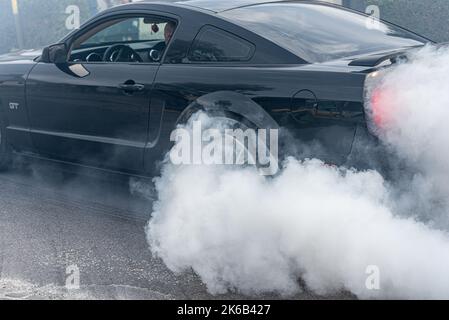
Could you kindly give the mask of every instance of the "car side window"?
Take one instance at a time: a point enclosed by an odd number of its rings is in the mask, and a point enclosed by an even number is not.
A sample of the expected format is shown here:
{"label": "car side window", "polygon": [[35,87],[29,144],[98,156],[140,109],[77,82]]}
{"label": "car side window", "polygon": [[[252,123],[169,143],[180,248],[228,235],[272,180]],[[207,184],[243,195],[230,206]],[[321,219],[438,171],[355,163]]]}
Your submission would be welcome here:
{"label": "car side window", "polygon": [[107,21],[97,26],[83,34],[73,43],[69,61],[76,62],[132,62],[136,63],[149,62],[159,62],[176,28],[176,22],[170,19],[159,17],[135,17],[121,18]]}
{"label": "car side window", "polygon": [[232,62],[247,61],[251,59],[254,54],[255,46],[251,43],[233,34],[218,28],[210,26],[204,26],[195,39],[188,54],[188,60],[192,62]]}

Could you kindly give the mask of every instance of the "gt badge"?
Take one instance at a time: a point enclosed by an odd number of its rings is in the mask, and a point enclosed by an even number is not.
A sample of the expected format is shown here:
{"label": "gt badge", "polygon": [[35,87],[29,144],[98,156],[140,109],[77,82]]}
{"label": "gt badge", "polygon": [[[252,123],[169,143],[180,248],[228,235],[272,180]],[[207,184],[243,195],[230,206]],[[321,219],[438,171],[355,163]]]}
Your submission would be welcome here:
{"label": "gt badge", "polygon": [[18,110],[19,106],[19,103],[10,102],[9,105],[10,110]]}

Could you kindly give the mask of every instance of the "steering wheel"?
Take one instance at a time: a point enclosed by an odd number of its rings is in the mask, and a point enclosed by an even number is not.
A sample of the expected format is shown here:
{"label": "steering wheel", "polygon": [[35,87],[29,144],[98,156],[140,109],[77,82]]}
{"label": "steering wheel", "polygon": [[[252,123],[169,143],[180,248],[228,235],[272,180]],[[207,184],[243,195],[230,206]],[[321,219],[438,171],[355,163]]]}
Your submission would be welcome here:
{"label": "steering wheel", "polygon": [[139,54],[133,49],[130,46],[121,44],[116,44],[118,45],[113,45],[108,48],[105,52],[103,56],[103,61],[106,62],[143,62],[143,61]]}
{"label": "steering wheel", "polygon": [[150,60],[151,60],[154,62],[159,62],[161,59],[164,52],[166,48],[166,44],[165,41],[162,41],[153,46],[148,55]]}

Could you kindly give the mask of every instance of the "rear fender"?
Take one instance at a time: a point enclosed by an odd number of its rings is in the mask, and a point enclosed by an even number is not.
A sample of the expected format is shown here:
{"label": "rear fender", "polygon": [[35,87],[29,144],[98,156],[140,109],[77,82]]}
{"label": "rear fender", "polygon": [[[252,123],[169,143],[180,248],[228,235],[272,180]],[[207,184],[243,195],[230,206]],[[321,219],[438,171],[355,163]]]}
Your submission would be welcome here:
{"label": "rear fender", "polygon": [[220,91],[208,94],[207,94],[199,98],[188,106],[183,112],[177,120],[177,125],[186,123],[191,116],[195,113],[202,110],[210,114],[215,114],[220,113],[225,114],[231,114],[241,118],[243,121],[251,123],[253,127],[260,129],[279,129],[279,126],[275,120],[258,104],[244,95],[235,92],[227,91]]}

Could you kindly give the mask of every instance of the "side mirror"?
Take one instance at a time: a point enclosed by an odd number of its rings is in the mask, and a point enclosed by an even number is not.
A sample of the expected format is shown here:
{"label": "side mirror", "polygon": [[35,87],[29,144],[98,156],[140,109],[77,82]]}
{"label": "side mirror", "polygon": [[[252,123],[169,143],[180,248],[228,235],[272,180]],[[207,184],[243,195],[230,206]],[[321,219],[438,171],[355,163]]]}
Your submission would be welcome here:
{"label": "side mirror", "polygon": [[63,42],[62,44],[57,44],[44,48],[41,56],[40,61],[46,63],[54,63],[56,64],[63,63],[67,62],[68,58],[68,51],[66,46]]}

